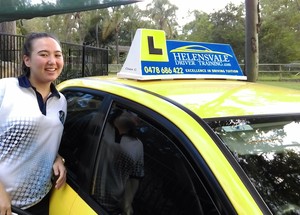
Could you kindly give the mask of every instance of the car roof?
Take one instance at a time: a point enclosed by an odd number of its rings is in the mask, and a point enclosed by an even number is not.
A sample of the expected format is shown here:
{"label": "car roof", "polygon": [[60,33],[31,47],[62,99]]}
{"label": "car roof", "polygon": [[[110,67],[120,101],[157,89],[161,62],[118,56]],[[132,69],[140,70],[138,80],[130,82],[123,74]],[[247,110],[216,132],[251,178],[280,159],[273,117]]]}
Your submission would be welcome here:
{"label": "car roof", "polygon": [[[149,93],[154,94],[162,99],[174,102],[187,108],[202,118],[208,118],[231,117],[239,116],[262,115],[294,114],[300,112],[300,95],[299,91],[290,89],[277,87],[244,81],[228,80],[204,80],[200,79],[174,80],[155,80],[141,81],[111,77],[94,77],[82,78],[65,82],[63,87],[70,86],[84,87],[103,90],[102,83],[108,83],[111,87],[116,86],[123,86],[125,91],[129,87],[144,93]],[[143,104],[144,98],[133,98]],[[130,93],[126,98],[132,99]]]}

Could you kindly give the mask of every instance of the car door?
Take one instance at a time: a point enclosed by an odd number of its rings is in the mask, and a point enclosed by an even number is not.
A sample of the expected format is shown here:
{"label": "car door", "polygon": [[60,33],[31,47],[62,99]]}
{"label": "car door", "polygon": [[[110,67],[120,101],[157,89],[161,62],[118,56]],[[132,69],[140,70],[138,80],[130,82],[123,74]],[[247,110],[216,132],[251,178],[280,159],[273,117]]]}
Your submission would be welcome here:
{"label": "car door", "polygon": [[59,152],[65,159],[68,173],[67,178],[67,185],[59,190],[54,190],[51,197],[50,208],[50,214],[60,215],[67,214],[86,214],[106,214],[91,197],[89,194],[92,181],[93,167],[95,162],[98,145],[103,119],[103,105],[104,97],[95,91],[79,88],[75,88],[73,89],[66,89],[62,92],[65,96],[67,100],[68,106],[67,118],[64,126],[65,126],[60,149]]}
{"label": "car door", "polygon": [[[235,214],[234,209],[222,191],[197,150],[182,131],[166,118],[149,108],[128,99],[91,90],[79,88],[62,90],[68,101],[68,113],[63,137],[59,153],[65,158],[68,171],[67,187],[53,193],[51,200],[51,214],[115,214],[134,211],[135,215],[159,214],[163,215],[168,214],[182,215],[187,214]],[[122,123],[126,128],[130,128],[130,132],[118,132]],[[119,117],[119,123],[114,122],[115,115],[123,116],[124,123]],[[130,120],[125,118],[129,116]]]}
{"label": "car door", "polygon": [[[181,131],[173,124],[164,117],[158,114],[154,111],[142,105],[120,97],[112,96],[109,109],[104,123],[94,172],[93,181],[94,181],[91,194],[96,201],[110,214],[125,213],[129,207],[131,212],[133,211],[135,215],[157,214],[158,215],[173,214],[177,215],[192,214],[235,214],[235,211],[224,195],[220,194],[221,190],[216,183],[214,187],[212,186],[214,179],[205,163],[193,145]],[[118,124],[114,120],[119,113],[127,127],[132,141],[132,145],[122,139],[127,136],[127,133],[121,133]],[[126,185],[133,179],[138,180],[138,188],[132,188],[128,190]],[[196,163],[196,160],[202,160],[201,163]],[[143,146],[136,142],[135,137]],[[127,204],[127,209],[122,207]]]}

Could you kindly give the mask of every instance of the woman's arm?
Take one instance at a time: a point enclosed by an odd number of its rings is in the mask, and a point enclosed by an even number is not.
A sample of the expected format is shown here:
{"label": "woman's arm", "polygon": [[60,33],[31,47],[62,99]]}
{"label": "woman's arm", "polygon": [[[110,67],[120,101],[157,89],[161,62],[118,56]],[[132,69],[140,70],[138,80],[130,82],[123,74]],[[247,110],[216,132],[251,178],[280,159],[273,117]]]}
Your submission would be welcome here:
{"label": "woman's arm", "polygon": [[11,199],[9,195],[6,191],[2,183],[0,181],[0,215],[10,215],[12,214],[11,207]]}
{"label": "woman's arm", "polygon": [[64,159],[59,155],[58,154],[53,165],[53,171],[55,176],[57,176],[54,178],[57,178],[55,182],[55,188],[58,189],[62,187],[65,184],[66,180],[66,173],[67,173],[66,169],[64,165]]}

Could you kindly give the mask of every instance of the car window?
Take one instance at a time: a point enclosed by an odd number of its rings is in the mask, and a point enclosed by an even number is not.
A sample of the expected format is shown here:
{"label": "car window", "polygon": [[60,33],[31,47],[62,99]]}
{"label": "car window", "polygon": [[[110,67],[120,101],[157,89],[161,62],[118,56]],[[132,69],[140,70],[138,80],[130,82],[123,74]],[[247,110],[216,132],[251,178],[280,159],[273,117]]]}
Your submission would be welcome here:
{"label": "car window", "polygon": [[149,117],[143,114],[139,111],[132,110],[119,104],[114,104],[108,115],[108,119],[105,125],[100,144],[100,152],[95,173],[95,183],[92,190],[92,197],[107,210],[111,214],[125,213],[130,214],[133,210],[135,215],[144,215],[151,214],[161,215],[170,214],[174,215],[195,214],[219,214],[215,206],[192,167],[184,155],[177,146],[178,142],[173,138],[171,132],[157,124]]}
{"label": "car window", "polygon": [[99,139],[103,117],[100,111],[100,109],[103,99],[104,98],[89,92],[75,91],[63,91],[67,101],[68,108],[66,121],[64,127],[64,131],[59,153],[65,158],[69,174],[83,188],[89,189],[88,188],[89,183],[93,169],[93,158],[95,157]]}

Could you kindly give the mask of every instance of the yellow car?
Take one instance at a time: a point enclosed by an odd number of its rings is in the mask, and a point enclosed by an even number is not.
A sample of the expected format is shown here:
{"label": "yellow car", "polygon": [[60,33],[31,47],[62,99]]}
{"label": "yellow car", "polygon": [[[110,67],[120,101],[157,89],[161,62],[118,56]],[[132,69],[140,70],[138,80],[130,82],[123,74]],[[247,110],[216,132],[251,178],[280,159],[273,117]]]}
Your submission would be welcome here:
{"label": "yellow car", "polygon": [[[212,73],[210,78],[191,78],[185,66],[178,66],[174,70],[169,56],[151,60],[145,53],[134,55],[130,53],[142,63],[135,65],[132,59],[126,62],[117,77],[89,77],[65,81],[57,87],[65,96],[68,102],[68,110],[64,133],[59,153],[65,158],[68,171],[67,185],[61,189],[53,191],[50,204],[50,214],[57,215],[71,214],[76,215],[107,214],[163,215],[242,214],[300,214],[300,91],[267,86],[244,81],[242,76],[232,80],[235,72],[225,81],[223,73],[220,78]],[[162,55],[167,51],[172,54],[169,45],[165,46],[161,43],[153,43],[148,31],[140,30],[138,37],[140,41],[147,34],[149,51],[156,47],[156,55]],[[234,64],[227,58],[207,56],[223,66]],[[193,55],[180,55],[192,65],[191,59],[202,57]],[[133,42],[135,48],[139,47],[143,51],[146,44]],[[139,77],[139,65],[145,73]],[[162,51],[157,51],[159,44],[162,44]],[[178,73],[179,69],[183,71],[181,78]],[[159,34],[154,33],[154,42]],[[216,54],[224,52],[222,48]],[[171,66],[166,68],[164,62]],[[230,69],[224,68],[226,74]],[[174,55],[178,61],[179,55]]]}
{"label": "yellow car", "polygon": [[[115,183],[103,166],[113,155],[109,151],[105,137],[106,128],[117,109],[132,113],[136,119],[135,135],[143,143],[144,165],[144,174],[129,176],[138,178],[140,183],[132,203],[135,214],[289,214],[299,212],[300,178],[299,158],[300,152],[300,95],[299,91],[278,88],[240,81],[208,80],[165,80],[139,81],[105,77],[95,77],[68,81],[60,85],[60,89],[65,95],[68,101],[68,114],[60,154],[65,157],[68,170],[68,185],[63,189],[55,192],[52,199],[51,214],[107,214],[101,204],[106,202],[100,198],[101,188]],[[121,168],[128,168],[125,164]]]}

